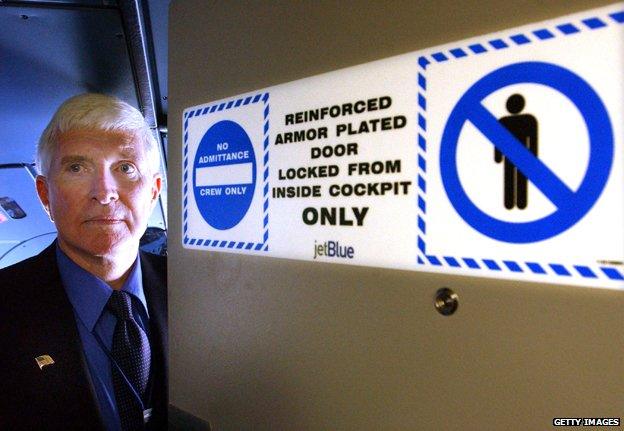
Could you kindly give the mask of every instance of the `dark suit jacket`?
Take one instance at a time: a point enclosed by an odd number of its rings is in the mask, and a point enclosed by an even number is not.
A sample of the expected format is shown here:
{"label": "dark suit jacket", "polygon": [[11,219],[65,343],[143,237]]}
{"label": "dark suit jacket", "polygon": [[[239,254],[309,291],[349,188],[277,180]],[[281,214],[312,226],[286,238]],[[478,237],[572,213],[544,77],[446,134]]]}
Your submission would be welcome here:
{"label": "dark suit jacket", "polygon": [[[56,241],[39,255],[0,271],[0,430],[99,430],[103,428],[97,401],[71,305],[62,285],[56,261]],[[153,405],[154,411],[150,429],[167,429],[167,323],[166,258],[140,252],[144,291],[150,317],[150,329],[154,374]],[[56,363],[39,369],[35,357],[48,354]]]}

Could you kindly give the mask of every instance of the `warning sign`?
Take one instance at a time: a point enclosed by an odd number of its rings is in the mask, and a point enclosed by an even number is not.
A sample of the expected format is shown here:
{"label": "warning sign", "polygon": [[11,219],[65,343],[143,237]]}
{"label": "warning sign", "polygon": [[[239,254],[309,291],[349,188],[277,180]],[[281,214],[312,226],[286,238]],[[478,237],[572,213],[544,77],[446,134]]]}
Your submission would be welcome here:
{"label": "warning sign", "polygon": [[230,249],[260,250],[266,247],[268,225],[265,221],[268,196],[262,191],[267,185],[267,174],[268,136],[263,125],[267,123],[268,92],[253,95],[184,112],[185,131],[184,141],[193,143],[191,154],[189,145],[185,145],[183,157],[184,199],[183,227],[187,235],[185,245],[197,247],[213,247]]}
{"label": "warning sign", "polygon": [[183,118],[183,243],[186,248],[249,253],[307,260],[606,287],[624,287],[624,171],[623,167],[624,59],[620,49],[624,40],[624,4],[612,6],[341,70],[186,109]]}
{"label": "warning sign", "polygon": [[[504,242],[519,243],[531,243],[552,237],[568,229],[586,215],[602,192],[609,175],[613,160],[613,137],[612,126],[604,104],[594,90],[582,79],[568,70],[552,64],[540,62],[513,63],[496,70],[475,83],[460,100],[453,110],[446,125],[441,142],[440,158],[441,174],[445,189],[452,203],[464,220],[481,233]],[[533,115],[522,112],[525,106],[525,96],[516,92],[522,89],[522,83],[538,84],[557,90],[567,98],[571,108],[577,108],[587,129],[587,138],[580,134],[569,138],[578,141],[587,141],[589,148],[587,169],[577,171],[583,177],[577,191],[573,191],[553,170],[543,163],[538,156],[538,119]],[[457,170],[456,154],[462,129],[469,121],[494,148],[494,162],[504,162],[503,189],[505,210],[525,210],[528,206],[528,184],[534,185],[557,209],[547,216],[534,221],[521,223],[501,221],[479,210],[462,190]],[[505,103],[507,115],[497,118],[481,105],[481,101],[492,92],[506,89],[514,84],[514,90]],[[560,138],[541,145],[558,147],[560,154],[553,159],[553,164],[563,166],[567,164],[566,152],[570,150],[567,141]],[[559,129],[565,129],[565,123],[561,123],[556,111],[549,116]],[[482,184],[481,194],[489,184]],[[490,199],[498,192],[490,191]]]}
{"label": "warning sign", "polygon": [[[520,278],[587,283],[603,278],[622,284],[621,274],[624,249],[622,145],[623,86],[615,71],[623,69],[624,57],[596,52],[595,46],[617,46],[623,41],[622,13],[601,10],[520,29],[509,36],[485,37],[456,49],[450,49],[444,62],[437,51],[421,58],[421,76],[426,80],[427,90],[420,90],[428,102],[427,111],[421,113],[427,121],[427,142],[440,143],[439,151],[427,151],[426,159],[439,167],[439,175],[428,175],[428,191],[421,197],[427,204],[427,232],[421,236],[421,262],[468,268],[484,274],[514,273]],[[462,79],[449,82],[443,76],[455,76],[461,72]]]}

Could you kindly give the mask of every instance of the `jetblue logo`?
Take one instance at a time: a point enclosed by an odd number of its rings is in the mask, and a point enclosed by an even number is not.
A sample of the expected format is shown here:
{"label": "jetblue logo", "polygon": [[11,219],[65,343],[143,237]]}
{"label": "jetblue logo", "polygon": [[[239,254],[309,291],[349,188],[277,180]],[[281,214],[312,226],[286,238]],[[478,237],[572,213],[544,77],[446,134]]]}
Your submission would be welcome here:
{"label": "jetblue logo", "polygon": [[351,246],[346,246],[341,244],[337,241],[327,241],[323,243],[318,243],[315,240],[314,244],[313,259],[323,256],[334,258],[353,259],[354,255],[354,248]]}

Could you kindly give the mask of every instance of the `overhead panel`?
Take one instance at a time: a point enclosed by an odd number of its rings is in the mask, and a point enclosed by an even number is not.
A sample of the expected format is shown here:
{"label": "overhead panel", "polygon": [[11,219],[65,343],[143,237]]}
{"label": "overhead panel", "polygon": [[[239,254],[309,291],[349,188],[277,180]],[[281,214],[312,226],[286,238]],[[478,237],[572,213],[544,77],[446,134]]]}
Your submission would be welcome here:
{"label": "overhead panel", "polygon": [[2,65],[0,80],[3,96],[0,100],[0,115],[5,123],[11,126],[0,128],[0,140],[4,149],[0,153],[0,163],[33,162],[35,146],[40,135],[57,107],[69,96],[91,91],[112,94],[136,106],[137,102],[131,67],[119,13],[116,8],[101,7],[95,8],[18,6],[13,5],[0,7],[0,54]]}

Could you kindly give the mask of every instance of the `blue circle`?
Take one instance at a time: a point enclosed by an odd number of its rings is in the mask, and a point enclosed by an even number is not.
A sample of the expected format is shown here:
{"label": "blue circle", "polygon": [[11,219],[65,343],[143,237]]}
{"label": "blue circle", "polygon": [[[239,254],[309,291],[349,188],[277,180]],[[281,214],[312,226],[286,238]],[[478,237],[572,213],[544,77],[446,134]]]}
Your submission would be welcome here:
{"label": "blue circle", "polygon": [[[602,192],[610,174],[614,154],[613,131],[606,108],[597,93],[581,77],[566,69],[553,64],[541,62],[523,62],[502,67],[486,75],[470,87],[457,103],[450,115],[443,133],[440,152],[440,170],[444,186],[451,203],[462,218],[472,227],[486,236],[505,242],[518,243],[526,243],[539,241],[552,237],[568,229],[580,220],[592,207]],[[589,136],[590,150],[589,162],[582,182],[579,187],[566,202],[561,203],[554,212],[542,218],[528,222],[510,222],[497,219],[485,213],[474,204],[467,195],[460,181],[457,166],[457,147],[460,134],[469,117],[471,110],[482,108],[481,101],[490,94],[504,87],[520,83],[535,83],[553,88],[568,98],[576,107],[583,116]],[[530,181],[531,176],[525,174]]]}
{"label": "blue circle", "polygon": [[[256,161],[253,146],[250,139],[244,129],[238,124],[229,120],[224,120],[216,123],[208,129],[200,142],[194,161],[193,181],[194,195],[199,211],[206,222],[215,229],[226,230],[235,226],[243,219],[250,207],[254,193],[256,181]],[[213,179],[217,173],[224,171],[215,169],[210,172],[212,179],[207,183],[203,180],[197,185],[198,170],[229,166],[239,172],[243,171],[243,177],[228,179]],[[251,168],[251,183],[247,178]],[[199,171],[202,175],[208,171]]]}

